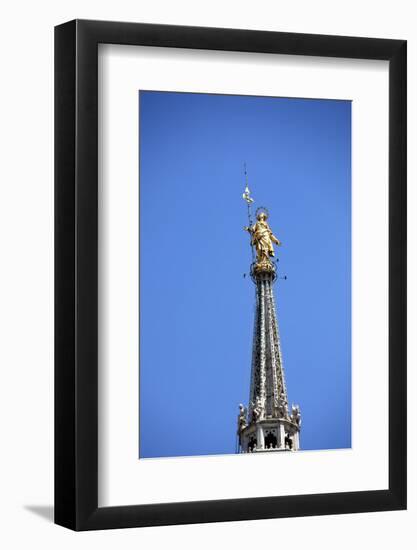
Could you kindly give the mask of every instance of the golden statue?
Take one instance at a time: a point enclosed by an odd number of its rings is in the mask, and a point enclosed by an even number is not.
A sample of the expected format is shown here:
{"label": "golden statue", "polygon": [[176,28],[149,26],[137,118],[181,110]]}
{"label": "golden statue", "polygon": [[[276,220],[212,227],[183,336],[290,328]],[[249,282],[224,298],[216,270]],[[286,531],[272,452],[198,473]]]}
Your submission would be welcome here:
{"label": "golden statue", "polygon": [[251,245],[254,246],[257,254],[257,260],[256,269],[261,270],[268,270],[272,269],[272,265],[269,259],[270,257],[274,257],[275,254],[272,242],[279,246],[282,243],[275,237],[266,220],[268,216],[266,212],[262,211],[257,216],[257,221],[252,227],[245,227],[245,230],[251,234]]}

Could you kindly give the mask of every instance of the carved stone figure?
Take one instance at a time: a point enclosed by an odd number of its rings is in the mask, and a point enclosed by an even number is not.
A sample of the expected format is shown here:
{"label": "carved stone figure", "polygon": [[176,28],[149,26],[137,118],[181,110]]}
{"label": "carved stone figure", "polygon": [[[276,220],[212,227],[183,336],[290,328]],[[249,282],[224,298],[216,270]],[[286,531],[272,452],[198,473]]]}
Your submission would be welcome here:
{"label": "carved stone figure", "polygon": [[275,415],[279,418],[287,418],[288,416],[288,404],[286,399],[285,394],[282,390],[279,397],[279,398],[275,404],[274,409],[275,407]]}
{"label": "carved stone figure", "polygon": [[292,408],[291,421],[297,425],[299,428],[301,425],[301,418],[300,407],[297,405],[293,405]]}
{"label": "carved stone figure", "polygon": [[247,425],[247,410],[242,403],[239,406],[238,423],[238,432],[239,436],[242,431]]}
{"label": "carved stone figure", "polygon": [[263,411],[263,408],[261,399],[258,395],[255,402],[252,406],[253,419],[256,422],[261,419]]}

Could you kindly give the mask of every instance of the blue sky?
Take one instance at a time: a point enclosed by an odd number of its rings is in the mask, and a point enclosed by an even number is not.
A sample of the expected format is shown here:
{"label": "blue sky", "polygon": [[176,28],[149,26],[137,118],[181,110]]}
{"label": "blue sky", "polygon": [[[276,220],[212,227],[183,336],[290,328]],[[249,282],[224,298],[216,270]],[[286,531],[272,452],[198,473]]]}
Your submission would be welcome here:
{"label": "blue sky", "polygon": [[346,101],[253,97],[141,91],[139,95],[140,127],[140,458],[235,453],[238,403],[248,404],[255,287],[247,274],[251,260],[248,234],[242,230],[247,223],[247,209],[241,195],[244,189],[243,162],[247,163],[249,185],[257,206],[266,206],[270,213],[269,224],[283,244],[278,250],[280,276],[287,275],[274,286],[289,401],[300,405],[302,417],[301,446],[303,450],[343,448],[351,446],[351,103]]}

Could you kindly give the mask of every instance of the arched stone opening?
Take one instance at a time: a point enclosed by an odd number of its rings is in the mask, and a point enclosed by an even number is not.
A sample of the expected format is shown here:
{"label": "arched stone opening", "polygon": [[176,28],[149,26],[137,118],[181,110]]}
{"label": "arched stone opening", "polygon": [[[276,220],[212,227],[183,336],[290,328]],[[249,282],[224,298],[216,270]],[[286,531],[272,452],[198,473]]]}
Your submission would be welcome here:
{"label": "arched stone opening", "polygon": [[267,433],[265,437],[265,448],[267,449],[272,448],[276,448],[277,446],[277,439],[276,435],[272,432],[271,431]]}

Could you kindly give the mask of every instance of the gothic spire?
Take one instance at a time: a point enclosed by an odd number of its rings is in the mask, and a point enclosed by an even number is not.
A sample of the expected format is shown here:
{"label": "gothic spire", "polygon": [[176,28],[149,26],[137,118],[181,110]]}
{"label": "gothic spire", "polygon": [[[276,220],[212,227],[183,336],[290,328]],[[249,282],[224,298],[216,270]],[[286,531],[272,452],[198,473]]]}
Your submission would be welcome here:
{"label": "gothic spire", "polygon": [[[252,356],[251,380],[248,410],[241,404],[238,419],[239,452],[248,452],[272,450],[298,450],[301,419],[299,407],[293,406],[290,414],[288,401],[277,316],[274,297],[273,285],[277,278],[276,267],[272,259],[275,255],[274,244],[280,246],[281,242],[273,233],[268,223],[269,214],[266,208],[258,208],[256,214],[256,222],[252,225],[250,214],[252,200],[246,179],[246,187],[243,196],[248,205],[249,226],[244,228],[250,233],[253,256],[251,275],[256,287],[256,300]],[[253,253],[256,252],[256,261]]]}

